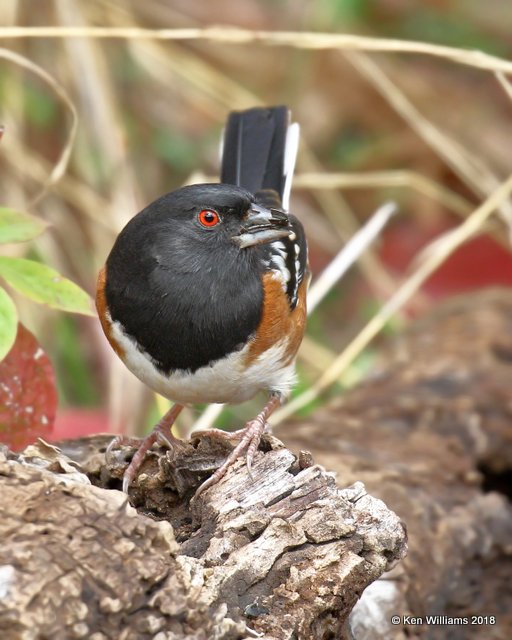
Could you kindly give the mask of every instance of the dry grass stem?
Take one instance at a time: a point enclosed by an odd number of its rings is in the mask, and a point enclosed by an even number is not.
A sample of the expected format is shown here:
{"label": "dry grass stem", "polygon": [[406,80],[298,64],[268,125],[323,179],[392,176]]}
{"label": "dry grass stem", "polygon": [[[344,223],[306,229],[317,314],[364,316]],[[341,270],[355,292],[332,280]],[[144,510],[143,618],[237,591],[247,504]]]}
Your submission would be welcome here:
{"label": "dry grass stem", "polygon": [[[347,243],[359,229],[360,223],[357,217],[350,207],[341,193],[337,191],[312,188],[311,193],[327,219],[332,223],[333,231],[338,234],[343,242]],[[361,256],[358,266],[366,280],[370,289],[374,292],[377,298],[384,299],[395,289],[395,280],[375,252],[371,248]],[[305,171],[317,173],[321,173],[323,167],[304,140],[301,145],[298,161],[300,171]]]}
{"label": "dry grass stem", "polygon": [[308,315],[311,314],[347,271],[362,255],[368,247],[379,235],[392,216],[397,210],[395,203],[386,203],[380,207],[364,226],[360,228],[323,271],[310,288],[308,294]]}
{"label": "dry grass stem", "polygon": [[[77,179],[65,173],[53,187],[54,192],[63,198],[66,202],[80,210],[86,216],[91,218],[95,225],[99,225],[107,231],[110,239],[114,238],[119,229],[112,221],[112,216],[108,215],[110,211],[111,203],[90,187],[86,182]],[[9,136],[1,143],[8,152],[4,156],[5,161],[19,173],[39,184],[45,185],[53,167],[45,158],[37,154],[34,150],[30,149],[15,137]]]}
{"label": "dry grass stem", "polygon": [[303,339],[300,349],[300,357],[302,361],[315,371],[324,372],[334,361],[337,354],[333,351],[306,334]]}
{"label": "dry grass stem", "polygon": [[195,422],[190,432],[190,433],[203,430],[209,429],[214,426],[216,421],[221,414],[225,406],[224,404],[211,404],[202,412]]}
{"label": "dry grass stem", "polygon": [[435,253],[430,253],[414,273],[407,279],[374,317],[367,324],[351,343],[347,346],[328,370],[319,379],[312,387],[279,410],[272,418],[271,422],[276,425],[283,420],[319,397],[322,392],[339,379],[342,374],[353,361],[362,352],[400,308],[402,308],[434,271],[460,246],[476,233],[501,204],[509,197],[512,190],[512,175],[477,209],[455,230],[450,235],[450,241],[442,244]]}
{"label": "dry grass stem", "polygon": [[463,197],[426,176],[411,170],[392,170],[386,171],[323,173],[304,173],[294,176],[294,189],[367,189],[390,188],[404,188],[413,190],[432,199],[455,213],[465,216],[472,211],[472,204]]}
{"label": "dry grass stem", "polygon": [[0,28],[0,38],[6,39],[23,38],[69,38],[169,40],[199,40],[235,44],[247,44],[256,43],[272,46],[287,46],[295,48],[311,50],[322,50],[329,49],[418,54],[436,57],[477,68],[494,71],[512,72],[512,62],[477,50],[470,50],[415,41],[388,39],[344,34],[309,32],[251,30],[229,26],[218,26],[202,28],[166,29],[153,29],[129,26],[129,27],[54,26],[34,27],[13,26]]}
{"label": "dry grass stem", "polygon": [[505,92],[512,101],[512,83],[507,76],[503,72],[497,71],[495,75],[499,83],[505,91]]}
{"label": "dry grass stem", "polygon": [[[348,52],[344,55],[358,71],[373,84],[376,89],[385,97],[388,102],[418,134],[454,171],[466,184],[471,190],[482,196],[486,196],[499,186],[499,180],[492,172],[479,155],[472,154],[461,145],[450,138],[446,133],[441,131],[419,111],[405,95],[371,58],[363,53]],[[500,211],[505,221],[510,225],[512,221],[512,205],[508,202],[503,202]]]}
{"label": "dry grass stem", "polygon": [[33,198],[32,206],[43,197],[51,186],[55,184],[64,174],[68,166],[69,160],[76,136],[78,121],[77,111],[74,105],[63,86],[50,74],[41,67],[29,59],[19,54],[4,48],[0,48],[0,57],[9,61],[33,73],[43,80],[54,92],[70,113],[71,121],[65,144],[60,153],[57,161],[44,182],[41,191]]}
{"label": "dry grass stem", "polygon": [[[333,173],[321,172],[303,172],[295,175],[293,184],[294,190],[330,190],[343,189],[347,190],[401,188],[412,190],[431,199],[456,214],[465,217],[473,210],[473,206],[467,199],[450,189],[424,175],[414,171],[405,169],[401,170],[354,172],[337,172]],[[210,176],[197,172],[190,177],[186,184],[205,182],[214,182],[219,179],[215,176]]]}

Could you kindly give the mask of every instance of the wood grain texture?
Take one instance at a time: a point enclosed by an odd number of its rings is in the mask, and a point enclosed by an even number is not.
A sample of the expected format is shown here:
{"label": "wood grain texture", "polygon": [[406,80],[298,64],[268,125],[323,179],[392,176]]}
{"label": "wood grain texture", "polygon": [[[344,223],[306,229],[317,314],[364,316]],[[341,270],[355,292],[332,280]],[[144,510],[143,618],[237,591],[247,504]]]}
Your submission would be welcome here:
{"label": "wood grain texture", "polygon": [[170,638],[225,640],[253,637],[256,631],[268,639],[340,637],[342,625],[363,589],[406,553],[404,524],[380,501],[368,495],[360,482],[346,489],[337,489],[334,478],[302,456],[299,461],[275,439],[265,436],[265,451],[258,451],[250,480],[244,462],[237,463],[224,479],[200,497],[191,510],[189,498],[208,467],[217,465],[224,455],[226,443],[205,439],[185,444],[178,451],[151,455],[131,497],[139,512],[131,507],[121,492],[91,485],[85,471],[96,484],[115,486],[124,466],[122,461],[108,469],[103,462],[107,436],[68,443],[67,454],[41,443],[19,456],[4,453],[0,458],[0,540],[0,562],[4,595],[0,600],[0,631],[4,640],[21,640],[44,637],[59,638],[123,639]]}

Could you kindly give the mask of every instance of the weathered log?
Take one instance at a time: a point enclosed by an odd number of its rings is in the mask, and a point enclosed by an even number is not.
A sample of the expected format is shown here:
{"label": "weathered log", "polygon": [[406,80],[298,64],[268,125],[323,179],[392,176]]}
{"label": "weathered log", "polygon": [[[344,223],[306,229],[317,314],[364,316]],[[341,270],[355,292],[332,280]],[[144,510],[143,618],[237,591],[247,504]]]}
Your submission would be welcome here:
{"label": "weathered log", "polygon": [[130,496],[136,511],[121,492],[106,487],[119,487],[125,462],[106,467],[104,454],[108,436],[67,442],[62,451],[41,441],[19,456],[4,453],[0,458],[0,637],[4,640],[45,638],[187,639],[226,640],[254,637],[312,639],[340,636],[343,623],[363,590],[405,554],[405,528],[399,519],[380,501],[367,494],[361,482],[340,491],[333,476],[312,463],[309,455],[303,454],[297,459],[272,436],[265,436],[250,478],[244,462],[238,462],[222,481],[191,503],[190,498],[204,475],[217,467],[226,455],[226,442],[201,436],[174,452],[152,451]]}

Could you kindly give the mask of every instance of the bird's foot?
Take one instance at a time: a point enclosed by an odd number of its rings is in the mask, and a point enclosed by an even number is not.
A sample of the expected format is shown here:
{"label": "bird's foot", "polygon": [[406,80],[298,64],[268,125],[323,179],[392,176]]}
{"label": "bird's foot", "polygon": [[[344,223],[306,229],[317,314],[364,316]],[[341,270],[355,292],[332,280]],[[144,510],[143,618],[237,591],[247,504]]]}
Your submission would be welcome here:
{"label": "bird's foot", "polygon": [[116,436],[108,446],[105,454],[107,462],[111,461],[112,451],[122,445],[138,447],[130,463],[124,473],[122,487],[123,491],[127,494],[130,485],[136,476],[145,458],[146,454],[152,446],[156,443],[169,449],[175,448],[181,445],[181,441],[172,434],[171,429],[172,425],[183,407],[176,404],[167,412],[157,424],[149,435],[141,439],[122,436]]}
{"label": "bird's foot", "polygon": [[264,417],[261,414],[246,424],[245,428],[231,433],[213,429],[201,432],[201,435],[208,435],[228,440],[239,440],[237,445],[219,468],[206,480],[200,485],[195,494],[194,499],[195,499],[208,488],[218,483],[235,461],[245,453],[246,462],[249,474],[252,478],[252,463],[263,433],[269,426]]}

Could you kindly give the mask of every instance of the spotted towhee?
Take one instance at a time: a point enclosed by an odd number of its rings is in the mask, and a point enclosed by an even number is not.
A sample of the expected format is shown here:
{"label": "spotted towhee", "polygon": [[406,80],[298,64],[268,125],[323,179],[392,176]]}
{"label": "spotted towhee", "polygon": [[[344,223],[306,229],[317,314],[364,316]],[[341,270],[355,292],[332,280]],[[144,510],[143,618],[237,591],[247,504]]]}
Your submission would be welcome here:
{"label": "spotted towhee", "polygon": [[[157,441],[173,448],[178,442],[170,428],[184,405],[198,403],[238,403],[249,399],[262,390],[270,394],[269,401],[259,415],[234,434],[241,439],[223,465],[199,488],[198,493],[219,480],[244,451],[249,469],[269,416],[284,401],[294,381],[294,361],[305,329],[308,276],[306,239],[301,223],[286,211],[298,143],[298,124],[290,125],[287,107],[253,109],[230,114],[224,134],[220,184],[199,184],[183,187],[156,200],[133,218],[120,233],[99,276],[96,303],[103,330],[116,353],[137,377],[155,391],[176,403],[142,442],[124,475],[123,487],[126,492],[150,447]],[[115,438],[111,447],[127,439]]]}

